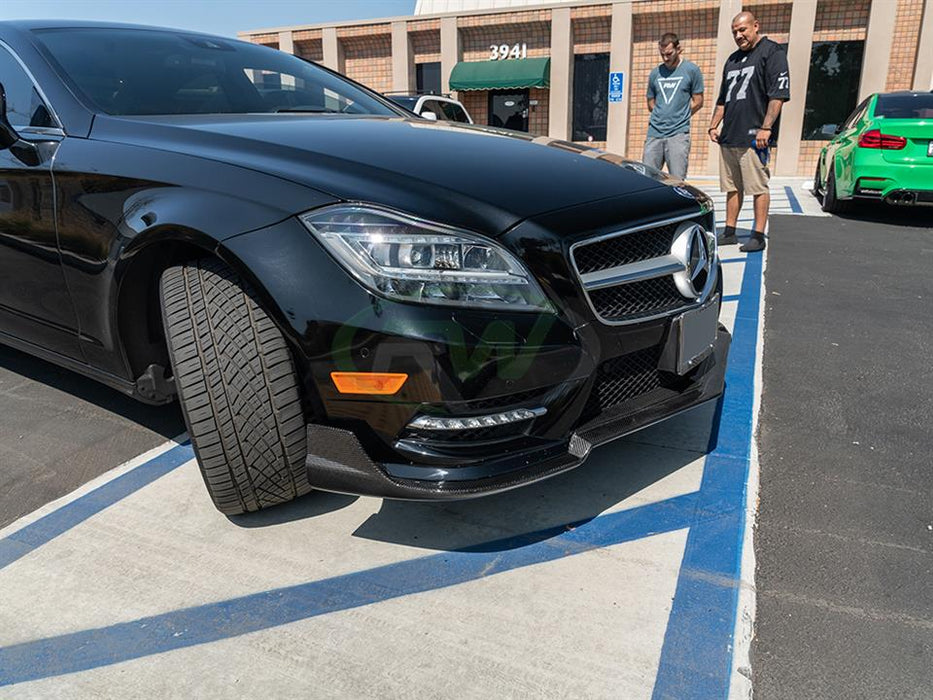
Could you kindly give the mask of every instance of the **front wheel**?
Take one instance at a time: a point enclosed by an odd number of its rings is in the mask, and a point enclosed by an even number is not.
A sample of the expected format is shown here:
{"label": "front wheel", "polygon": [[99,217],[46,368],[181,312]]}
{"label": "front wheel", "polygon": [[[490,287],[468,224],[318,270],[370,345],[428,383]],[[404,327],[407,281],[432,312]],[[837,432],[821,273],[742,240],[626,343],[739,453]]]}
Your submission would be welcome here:
{"label": "front wheel", "polygon": [[249,285],[219,260],[203,259],[168,268],[161,277],[160,296],[164,327],[181,407],[205,484],[217,509],[226,514],[240,514],[288,501],[310,491],[305,464],[307,441],[295,369],[284,337],[262,308]]}

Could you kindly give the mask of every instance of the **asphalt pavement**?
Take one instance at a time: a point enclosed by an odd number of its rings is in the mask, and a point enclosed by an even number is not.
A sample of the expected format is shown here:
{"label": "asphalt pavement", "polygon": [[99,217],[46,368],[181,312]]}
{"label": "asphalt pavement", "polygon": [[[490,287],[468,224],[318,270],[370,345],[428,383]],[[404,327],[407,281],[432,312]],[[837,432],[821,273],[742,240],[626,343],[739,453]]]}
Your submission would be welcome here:
{"label": "asphalt pavement", "polygon": [[0,344],[0,404],[3,418],[0,425],[0,528],[43,505],[73,491],[77,487],[120,464],[184,432],[185,427],[177,404],[155,408],[142,404],[94,381]]}
{"label": "asphalt pavement", "polygon": [[849,218],[775,217],[771,221],[766,284],[762,399],[759,436],[760,508],[755,536],[757,605],[756,636],[751,657],[756,698],[933,698],[933,430],[933,277],[933,220],[930,209],[894,212],[864,206]]}

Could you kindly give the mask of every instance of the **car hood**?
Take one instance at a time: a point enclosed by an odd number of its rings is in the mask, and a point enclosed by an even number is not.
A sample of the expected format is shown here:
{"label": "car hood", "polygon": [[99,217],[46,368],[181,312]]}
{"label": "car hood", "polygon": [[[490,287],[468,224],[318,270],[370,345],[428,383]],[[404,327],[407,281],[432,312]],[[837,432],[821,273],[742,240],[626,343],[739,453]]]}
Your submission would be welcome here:
{"label": "car hood", "polygon": [[290,114],[267,115],[207,115],[172,117],[97,117],[90,138],[193,155],[267,173],[311,187],[338,200],[374,202],[427,218],[496,235],[525,218],[590,202],[665,187],[666,183],[626,167],[627,161],[561,141],[478,126],[446,124],[399,118]]}

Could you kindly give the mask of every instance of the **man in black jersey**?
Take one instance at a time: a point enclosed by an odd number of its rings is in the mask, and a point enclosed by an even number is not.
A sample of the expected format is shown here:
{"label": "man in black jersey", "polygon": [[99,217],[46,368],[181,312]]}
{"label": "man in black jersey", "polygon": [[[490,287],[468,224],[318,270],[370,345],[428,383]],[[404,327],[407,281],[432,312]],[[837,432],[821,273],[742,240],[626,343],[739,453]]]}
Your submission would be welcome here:
{"label": "man in black jersey", "polygon": [[730,55],[725,64],[721,89],[708,131],[711,141],[720,145],[720,186],[727,194],[725,230],[718,240],[723,245],[736,243],[735,227],[745,193],[754,196],[754,228],[750,240],[739,249],[744,252],[760,251],[766,247],[764,235],[770,203],[768,162],[771,148],[776,145],[782,104],[790,99],[790,87],[786,48],[759,34],[759,20],[750,12],[741,12],[732,21],[732,33],[739,50]]}

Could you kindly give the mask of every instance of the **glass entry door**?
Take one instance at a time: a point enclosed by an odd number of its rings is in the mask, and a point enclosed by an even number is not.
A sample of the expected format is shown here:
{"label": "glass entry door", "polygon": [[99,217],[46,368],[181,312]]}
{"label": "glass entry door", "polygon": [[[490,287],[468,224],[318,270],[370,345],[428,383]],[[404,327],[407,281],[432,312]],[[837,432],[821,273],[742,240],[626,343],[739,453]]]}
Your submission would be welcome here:
{"label": "glass entry door", "polygon": [[515,91],[489,91],[488,125],[519,131],[528,132],[528,121],[529,107],[528,102],[529,92],[527,89]]}

